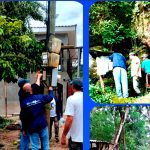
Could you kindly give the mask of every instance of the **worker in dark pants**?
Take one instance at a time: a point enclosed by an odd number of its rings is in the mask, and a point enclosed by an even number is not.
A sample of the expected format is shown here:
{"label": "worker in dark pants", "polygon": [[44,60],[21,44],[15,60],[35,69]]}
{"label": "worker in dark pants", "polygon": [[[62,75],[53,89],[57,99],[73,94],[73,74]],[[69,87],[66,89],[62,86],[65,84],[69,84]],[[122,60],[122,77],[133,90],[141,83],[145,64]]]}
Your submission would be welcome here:
{"label": "worker in dark pants", "polygon": [[54,122],[55,139],[57,144],[59,141],[59,122],[60,118],[62,115],[61,110],[60,112],[61,108],[61,105],[59,100],[58,100],[55,96],[51,102],[50,118],[50,140],[52,136],[52,127]]}

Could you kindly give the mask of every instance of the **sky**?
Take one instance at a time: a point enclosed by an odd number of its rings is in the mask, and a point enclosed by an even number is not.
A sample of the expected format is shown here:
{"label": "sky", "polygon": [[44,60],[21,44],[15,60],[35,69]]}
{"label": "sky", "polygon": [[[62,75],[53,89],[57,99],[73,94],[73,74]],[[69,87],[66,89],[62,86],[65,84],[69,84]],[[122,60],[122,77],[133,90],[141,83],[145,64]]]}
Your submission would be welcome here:
{"label": "sky", "polygon": [[[77,39],[77,46],[83,46],[83,8],[82,4],[79,3],[74,1],[56,1],[56,12],[57,16],[56,21],[56,26],[58,26],[73,25],[77,24],[77,31],[76,35]],[[41,27],[45,26],[44,24],[38,21],[39,22],[35,21],[31,21],[31,26],[38,27],[43,26]],[[42,2],[44,5],[48,2]]]}

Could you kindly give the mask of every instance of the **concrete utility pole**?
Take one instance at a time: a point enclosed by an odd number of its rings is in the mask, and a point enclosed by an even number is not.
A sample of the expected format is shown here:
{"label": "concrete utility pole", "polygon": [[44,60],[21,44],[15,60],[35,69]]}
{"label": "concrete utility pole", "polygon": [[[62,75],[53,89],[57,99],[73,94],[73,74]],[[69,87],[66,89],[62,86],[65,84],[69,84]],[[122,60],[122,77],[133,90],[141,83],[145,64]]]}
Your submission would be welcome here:
{"label": "concrete utility pole", "polygon": [[[46,50],[47,52],[51,52],[52,42],[52,38],[54,37],[55,33],[55,24],[56,8],[56,1],[48,1],[48,13],[47,28],[46,43]],[[46,83],[49,87],[51,84],[52,72],[52,68],[48,67],[45,68],[46,72]],[[50,109],[48,109],[50,106],[50,104],[47,104],[46,107],[45,111],[46,119],[48,123],[48,127],[50,130]],[[44,94],[48,94],[48,89],[46,88],[48,87],[44,88]]]}
{"label": "concrete utility pole", "polygon": [[52,44],[51,42],[53,37],[54,37],[55,33],[55,24],[56,10],[56,1],[48,1],[48,15],[47,26],[47,30],[46,45],[47,51],[49,51],[50,53]]}

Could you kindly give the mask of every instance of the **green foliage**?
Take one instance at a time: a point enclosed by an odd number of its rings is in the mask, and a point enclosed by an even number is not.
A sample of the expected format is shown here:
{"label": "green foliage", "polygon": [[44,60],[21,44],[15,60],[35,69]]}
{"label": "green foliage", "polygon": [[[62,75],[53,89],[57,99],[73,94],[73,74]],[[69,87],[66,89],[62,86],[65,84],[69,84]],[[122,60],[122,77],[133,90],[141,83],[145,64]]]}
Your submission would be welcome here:
{"label": "green foliage", "polygon": [[115,133],[115,123],[111,120],[113,120],[112,114],[107,111],[103,109],[103,111],[101,110],[96,110],[91,112],[90,117],[90,131],[91,135],[90,133],[90,138],[94,140],[98,140],[110,142],[112,140],[113,136]]}
{"label": "green foliage", "polygon": [[147,123],[147,118],[145,118],[141,112],[139,110],[143,108],[141,108],[133,107],[132,110],[131,109],[128,117],[126,125],[125,123],[126,135],[126,141],[128,144],[128,149],[135,149],[139,150],[142,149],[142,150],[146,148],[147,147],[148,149],[148,142],[147,131],[146,126],[148,122]]}
{"label": "green foliage", "polygon": [[41,3],[37,2],[21,1],[16,2],[12,1],[8,2],[1,2],[0,5],[0,15],[6,16],[11,18],[14,19],[22,20],[24,22],[23,29],[27,30],[26,26],[24,25],[27,24],[28,24],[29,19],[39,20],[41,21],[45,20],[43,18],[43,12],[44,14],[46,10],[45,9]]}
{"label": "green foliage", "polygon": [[[2,8],[0,11],[0,64],[0,80],[3,79],[9,83],[10,82],[16,82],[17,77],[25,77],[27,72],[32,71],[36,71],[36,69],[40,67],[42,63],[41,56],[42,53],[44,49],[44,43],[36,41],[34,35],[33,37],[32,33],[28,32],[27,27],[25,27],[26,22],[29,16],[35,19],[43,20],[42,19],[42,15],[41,13],[41,18],[38,9],[42,6],[36,2],[8,2],[7,4],[2,2],[1,4],[0,2],[0,8]],[[24,13],[20,12],[24,11]],[[13,9],[10,8],[15,8]]]}
{"label": "green foliage", "polygon": [[0,129],[3,129],[4,128],[11,123],[12,123],[12,121],[7,119],[4,119],[4,118],[0,116]]}
{"label": "green foliage", "polygon": [[135,39],[136,37],[136,33],[133,28],[131,23],[132,19],[132,11],[134,7],[134,2],[97,2],[91,6],[89,16],[90,23],[89,27],[90,31],[90,47],[92,46],[99,45],[101,46],[102,45],[106,47],[109,45],[120,43],[127,39]]}
{"label": "green foliage", "polygon": [[112,99],[114,96],[114,92],[113,88],[109,87],[105,87],[105,91],[103,92],[100,86],[99,82],[98,81],[97,84],[90,84],[89,91],[90,96],[95,102],[100,103],[112,103]]}
{"label": "green foliage", "polygon": [[115,95],[112,99],[112,103],[117,104],[121,104],[130,103],[134,103],[136,98],[132,97],[126,98],[119,98],[116,96]]}
{"label": "green foliage", "polygon": [[30,44],[32,40],[29,36],[29,35],[22,34],[22,26],[23,22],[21,20],[13,19],[2,16],[0,16],[0,23],[1,21],[0,27],[3,31],[3,34],[0,35],[0,62],[1,76],[5,81],[9,82],[13,81],[13,82],[17,81],[15,80],[17,75],[20,76],[26,75],[27,70],[29,62],[33,62],[34,65],[34,60],[32,61],[25,56],[25,53],[27,53],[26,49]]}
{"label": "green foliage", "polygon": [[99,34],[101,34],[103,42],[103,44],[107,44],[120,43],[120,40],[121,42],[124,38],[123,36],[118,34],[119,33],[119,29],[122,28],[123,28],[122,25],[119,27],[117,26],[119,25],[117,21],[105,20],[101,22],[100,22],[99,26],[100,30],[99,29]]}
{"label": "green foliage", "polygon": [[[125,146],[127,150],[147,150],[148,148],[149,136],[148,138],[149,132],[149,130],[148,125],[149,127],[148,117],[145,116],[146,110],[148,114],[149,112],[149,108],[143,107],[139,107],[131,106],[124,126],[124,131],[121,135],[119,142],[120,150],[122,150],[124,149],[124,145],[123,139],[125,139]],[[120,107],[111,107],[105,106],[107,107],[97,107],[92,110],[90,116],[90,138],[94,140],[97,140],[111,142],[113,138],[115,135],[120,123],[120,118],[121,120],[119,113]],[[122,109],[122,113],[124,113],[124,109]]]}

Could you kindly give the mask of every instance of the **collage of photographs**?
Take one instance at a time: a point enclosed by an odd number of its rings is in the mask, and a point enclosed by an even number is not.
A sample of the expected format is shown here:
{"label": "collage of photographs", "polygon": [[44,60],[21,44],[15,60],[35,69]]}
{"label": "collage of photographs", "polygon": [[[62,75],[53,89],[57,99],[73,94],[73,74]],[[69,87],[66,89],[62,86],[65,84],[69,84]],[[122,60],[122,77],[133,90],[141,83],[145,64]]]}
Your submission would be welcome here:
{"label": "collage of photographs", "polygon": [[150,150],[150,1],[112,1],[88,0],[66,1],[62,0],[58,1],[32,1],[28,0],[18,1],[5,0],[0,2],[0,150]]}

